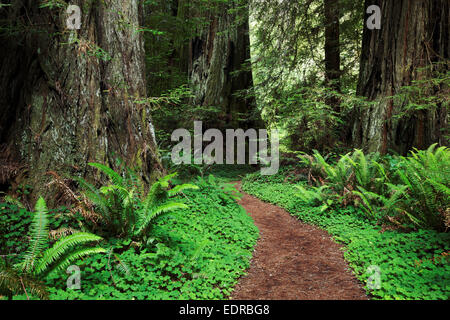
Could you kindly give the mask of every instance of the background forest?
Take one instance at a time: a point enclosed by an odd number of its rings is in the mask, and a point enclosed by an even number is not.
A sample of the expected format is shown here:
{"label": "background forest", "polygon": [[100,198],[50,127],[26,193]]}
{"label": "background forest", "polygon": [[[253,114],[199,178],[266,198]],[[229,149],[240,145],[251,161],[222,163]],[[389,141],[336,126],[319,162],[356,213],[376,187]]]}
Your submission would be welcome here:
{"label": "background forest", "polygon": [[[344,257],[367,299],[450,299],[450,200],[449,99],[450,3],[446,0],[120,0],[3,0],[0,4],[0,37],[3,44],[0,62],[0,299],[228,299],[248,271],[260,233],[254,220],[239,200],[246,194],[282,208],[301,221],[327,231],[337,243],[344,245]],[[185,128],[193,133],[194,121],[203,121],[203,129],[277,129],[280,134],[280,171],[274,176],[262,176],[255,165],[174,165],[171,159],[173,130]],[[71,31],[66,10],[70,4],[81,8],[81,29]],[[375,11],[366,10],[375,4],[380,10],[379,28],[370,27]],[[377,266],[378,280],[374,282],[372,267]],[[233,185],[241,180],[240,191]]]}

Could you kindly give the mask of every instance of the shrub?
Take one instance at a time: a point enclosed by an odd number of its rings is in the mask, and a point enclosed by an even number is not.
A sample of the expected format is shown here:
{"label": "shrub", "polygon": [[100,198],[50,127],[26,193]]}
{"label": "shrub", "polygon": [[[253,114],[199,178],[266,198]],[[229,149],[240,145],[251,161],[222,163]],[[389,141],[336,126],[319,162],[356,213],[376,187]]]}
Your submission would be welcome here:
{"label": "shrub", "polygon": [[[445,230],[448,226],[450,202],[450,150],[445,147],[436,148],[433,144],[429,149],[422,151],[414,150],[409,157],[390,157],[383,158],[377,153],[366,155],[360,150],[344,155],[334,164],[327,161],[319,152],[315,151],[314,156],[301,156],[301,163],[309,166],[314,174],[319,175],[315,181],[319,188],[301,189],[300,197],[307,202],[327,206],[331,203],[343,205],[355,205],[361,207],[368,218],[377,221],[383,220],[392,222],[396,224],[411,223],[418,227],[433,228],[437,230]],[[308,201],[308,197],[316,201]]]}
{"label": "shrub", "polygon": [[436,148],[436,145],[431,145],[428,150],[420,151],[413,151],[409,157],[402,157],[396,174],[401,182],[406,188],[407,192],[403,193],[402,202],[402,209],[408,216],[414,224],[424,227],[431,227],[437,229],[444,229],[446,222],[446,215],[450,207],[450,150],[445,147]]}
{"label": "shrub", "polygon": [[90,166],[97,168],[102,172],[107,175],[111,183],[98,189],[84,179],[76,178],[83,190],[83,195],[94,205],[94,209],[100,216],[100,218],[107,230],[120,237],[135,237],[141,239],[143,238],[157,219],[174,210],[186,208],[186,204],[169,200],[171,198],[187,189],[196,189],[197,187],[191,184],[183,184],[170,188],[170,180],[176,176],[176,173],[164,177],[152,184],[148,192],[145,193],[144,188],[138,181],[133,171],[128,170],[124,177],[110,168],[104,165],[96,163],[90,163]]}

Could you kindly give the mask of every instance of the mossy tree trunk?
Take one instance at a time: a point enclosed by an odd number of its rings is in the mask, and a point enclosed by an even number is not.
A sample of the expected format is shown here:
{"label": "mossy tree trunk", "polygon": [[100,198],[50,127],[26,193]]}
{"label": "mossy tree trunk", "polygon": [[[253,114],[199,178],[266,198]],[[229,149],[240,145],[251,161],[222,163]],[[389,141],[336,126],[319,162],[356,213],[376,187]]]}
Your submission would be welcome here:
{"label": "mossy tree trunk", "polygon": [[195,98],[193,100],[194,105],[218,107],[221,112],[217,124],[210,124],[223,127],[248,128],[258,124],[258,116],[254,117],[256,104],[254,99],[251,95],[237,96],[238,93],[250,93],[253,86],[252,72],[245,66],[250,58],[250,40],[249,35],[248,4],[240,4],[238,10],[238,1],[230,1],[226,3],[221,3],[216,7],[210,10],[197,12],[191,9],[184,13],[191,16],[200,15],[205,22],[197,36],[190,40],[188,60],[189,58],[188,69],[189,77],[193,85]]}
{"label": "mossy tree trunk", "polygon": [[[391,97],[401,92],[402,87],[411,85],[414,81],[419,80],[427,84],[427,80],[439,73],[448,71],[449,51],[449,0],[402,0],[390,1],[372,0],[366,2],[366,8],[370,5],[378,5],[381,9],[381,29],[370,30],[365,26],[363,37],[362,59],[357,94],[375,102],[371,107],[361,108],[355,115],[355,122],[353,136],[355,143],[369,151],[379,151],[384,153],[391,149],[404,154],[413,147],[424,148],[435,142],[446,144],[444,130],[448,131],[446,103],[439,103],[434,107],[407,113],[400,117],[396,117],[409,99],[392,99]],[[429,86],[425,96],[442,95],[448,94],[448,87],[440,84]]]}
{"label": "mossy tree trunk", "polygon": [[28,168],[29,182],[37,193],[49,193],[44,183],[50,178],[45,174],[52,170],[59,174],[68,173],[72,175],[86,176],[89,171],[88,162],[100,162],[115,166],[116,157],[122,158],[127,164],[136,168],[145,181],[150,181],[161,171],[151,119],[145,105],[136,102],[146,97],[143,37],[138,30],[142,17],[142,3],[137,0],[126,1],[114,0],[104,2],[73,0],[71,4],[78,5],[82,11],[81,30],[67,30],[65,7],[55,9],[39,8],[40,1],[15,0],[11,7],[1,13],[4,24],[14,24],[13,29],[19,32],[12,34],[2,33],[3,49],[0,53],[1,62],[0,104],[2,111],[0,118],[0,143],[6,144]]}

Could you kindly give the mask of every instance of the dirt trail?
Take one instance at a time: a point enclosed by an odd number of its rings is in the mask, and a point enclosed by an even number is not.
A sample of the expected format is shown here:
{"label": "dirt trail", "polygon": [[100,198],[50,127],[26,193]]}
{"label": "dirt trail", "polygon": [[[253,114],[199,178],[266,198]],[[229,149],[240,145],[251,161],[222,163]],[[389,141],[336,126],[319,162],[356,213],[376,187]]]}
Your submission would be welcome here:
{"label": "dirt trail", "polygon": [[[279,207],[269,204],[247,194],[243,193],[243,197],[240,203],[253,218],[260,231],[260,239],[256,247],[248,275],[242,278],[232,294],[231,299],[236,300],[354,300],[368,299],[361,285],[352,274],[343,256],[340,245],[336,244],[327,232],[306,224],[301,223],[287,212]],[[240,182],[238,186],[240,190]]]}

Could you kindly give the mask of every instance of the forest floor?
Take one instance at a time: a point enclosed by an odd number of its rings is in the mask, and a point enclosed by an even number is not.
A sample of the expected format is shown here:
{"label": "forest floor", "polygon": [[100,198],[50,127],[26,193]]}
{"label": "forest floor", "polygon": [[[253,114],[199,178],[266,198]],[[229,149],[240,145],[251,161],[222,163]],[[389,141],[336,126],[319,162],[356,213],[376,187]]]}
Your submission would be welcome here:
{"label": "forest floor", "polygon": [[326,231],[302,223],[281,208],[264,202],[241,191],[241,183],[237,182],[237,186],[243,196],[239,203],[251,215],[260,231],[260,238],[256,247],[248,274],[241,279],[231,296],[232,300],[368,300],[361,285],[353,275],[343,256],[342,247],[336,243]]}

